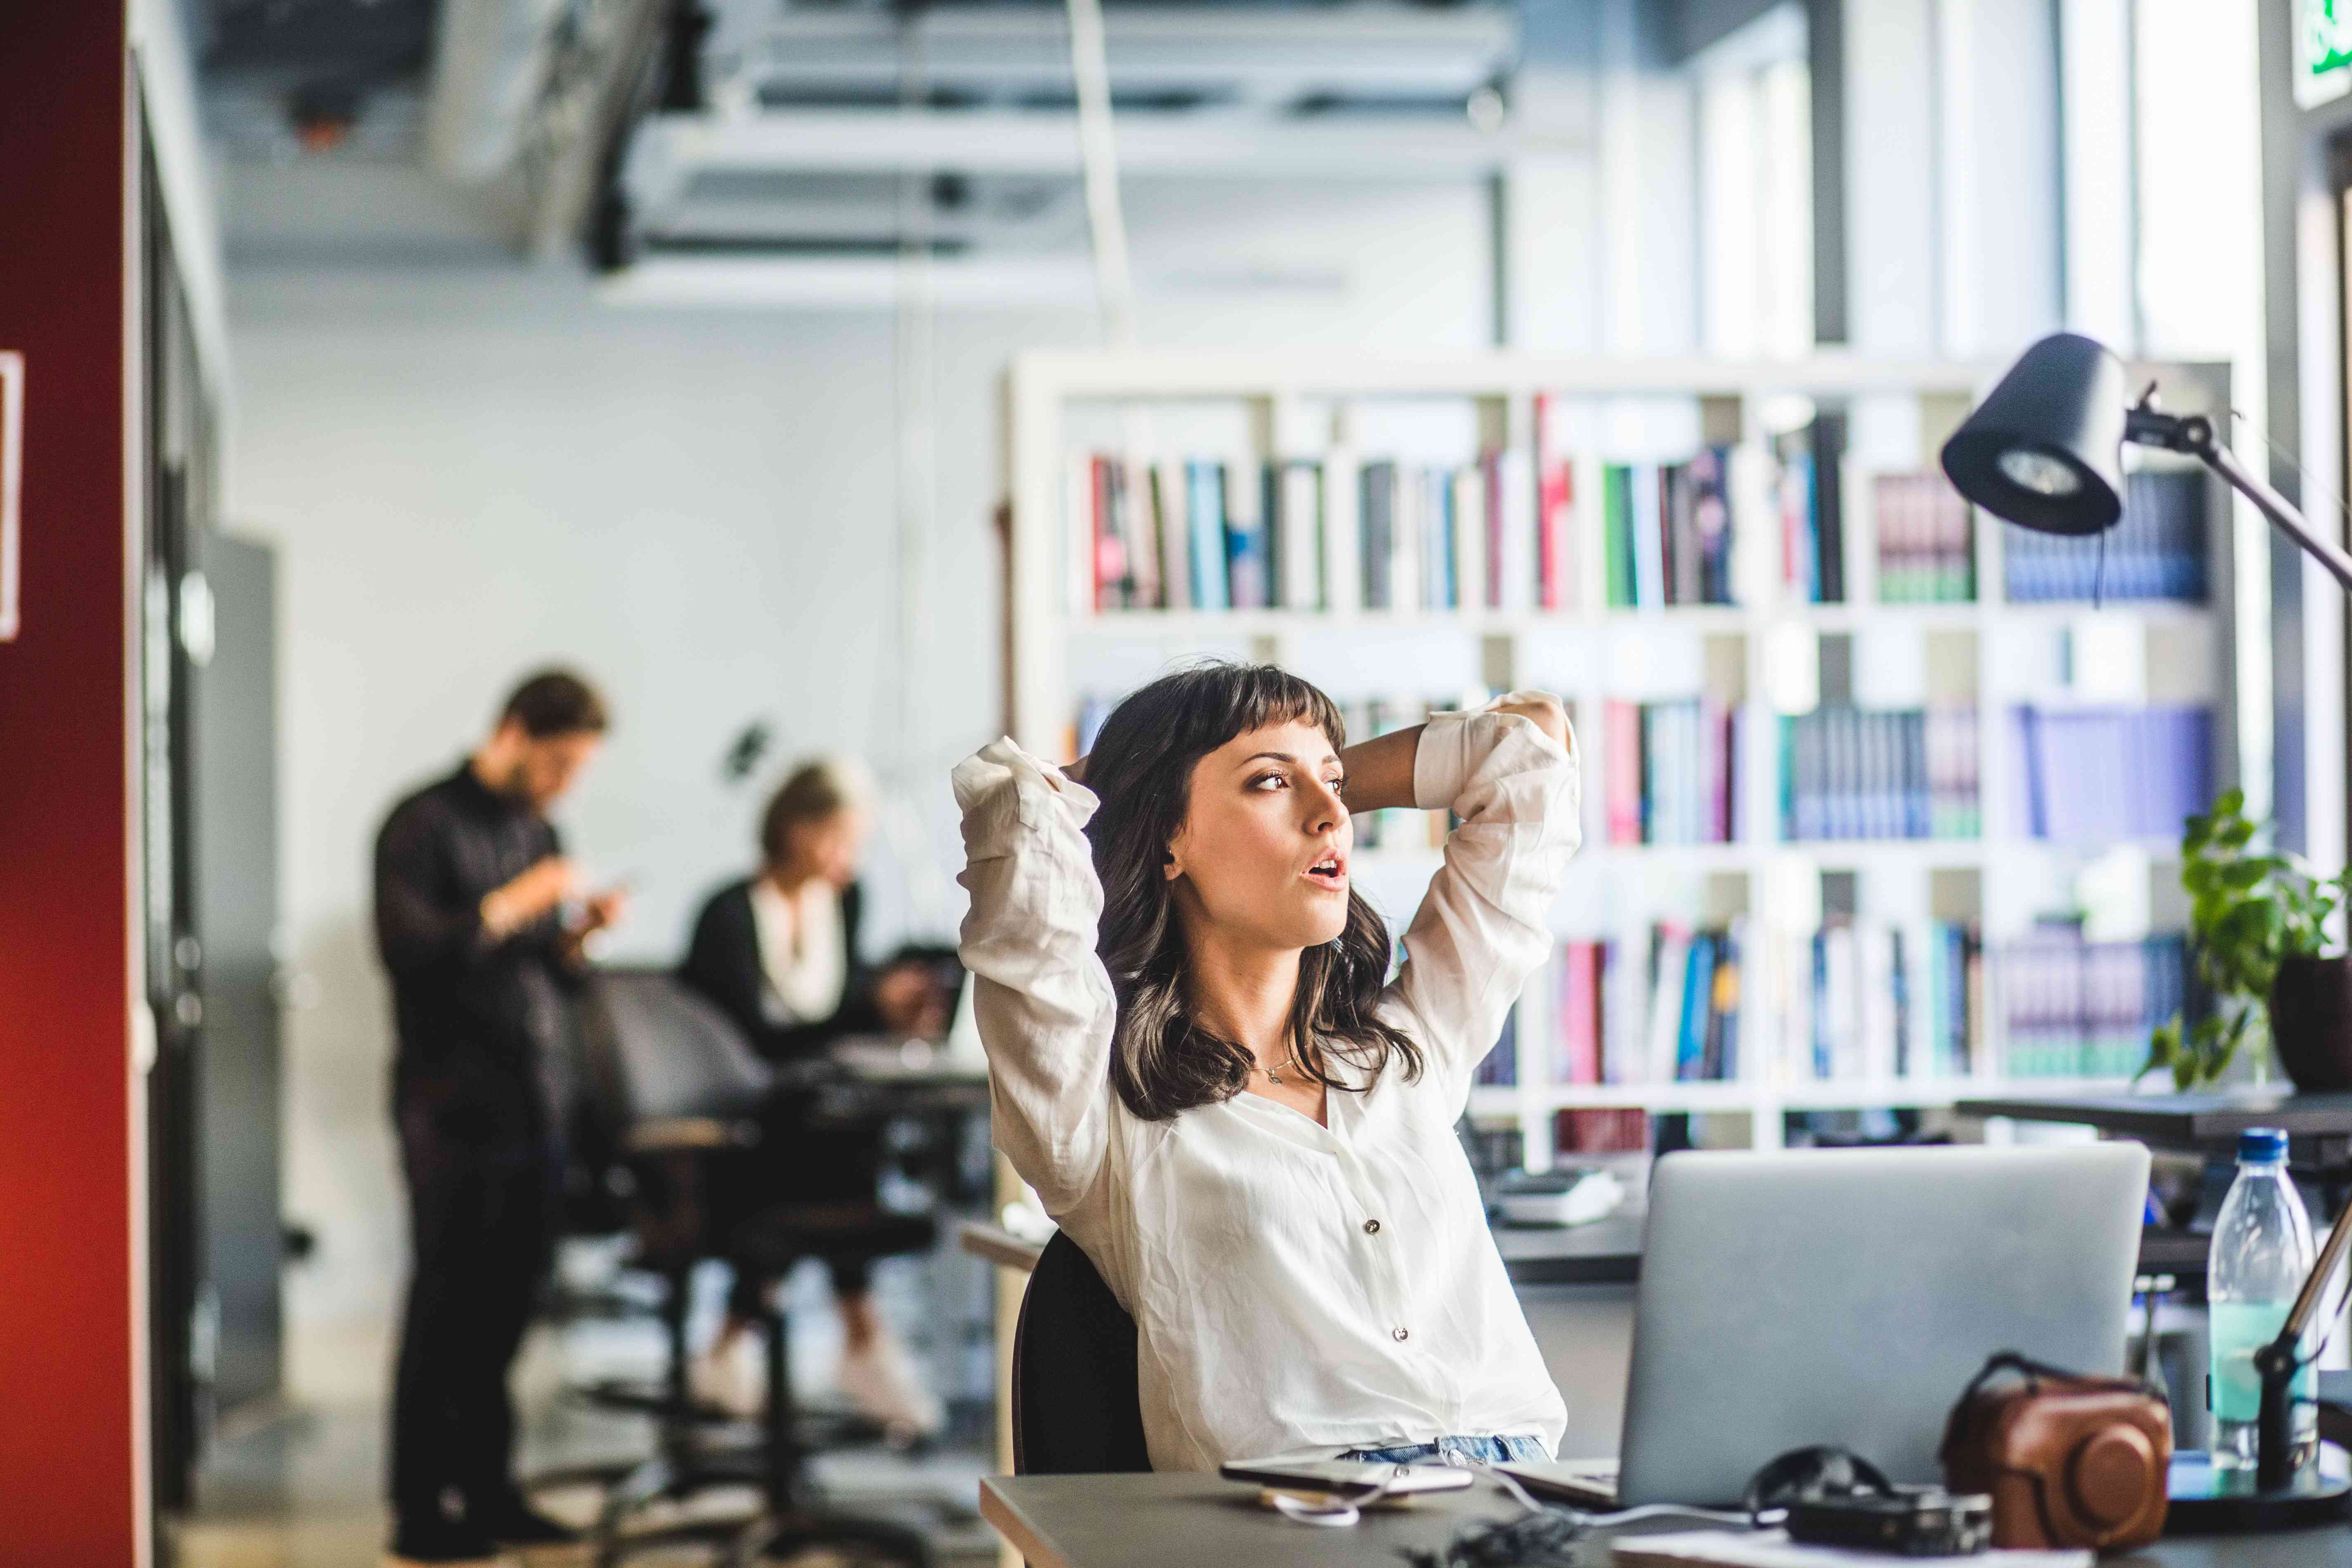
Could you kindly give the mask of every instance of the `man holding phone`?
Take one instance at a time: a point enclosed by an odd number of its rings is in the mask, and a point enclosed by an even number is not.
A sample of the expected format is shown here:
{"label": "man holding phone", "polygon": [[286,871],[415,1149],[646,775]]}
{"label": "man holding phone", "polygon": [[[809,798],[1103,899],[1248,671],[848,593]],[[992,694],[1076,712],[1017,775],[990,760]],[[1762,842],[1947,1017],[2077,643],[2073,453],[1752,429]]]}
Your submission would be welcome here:
{"label": "man holding phone", "polygon": [[584,972],[583,942],[622,914],[620,891],[584,896],[548,814],[601,746],[608,720],[602,698],[579,676],[553,669],[527,679],[509,696],[491,733],[453,773],[408,796],[392,810],[375,843],[375,923],[381,955],[392,980],[397,1037],[392,1097],[411,1203],[412,1273],[399,1350],[391,1430],[394,1558],[427,1563],[489,1558],[500,1545],[561,1542],[572,1533],[530,1508],[510,1473],[515,1425],[507,1378],[558,1234],[570,992]]}

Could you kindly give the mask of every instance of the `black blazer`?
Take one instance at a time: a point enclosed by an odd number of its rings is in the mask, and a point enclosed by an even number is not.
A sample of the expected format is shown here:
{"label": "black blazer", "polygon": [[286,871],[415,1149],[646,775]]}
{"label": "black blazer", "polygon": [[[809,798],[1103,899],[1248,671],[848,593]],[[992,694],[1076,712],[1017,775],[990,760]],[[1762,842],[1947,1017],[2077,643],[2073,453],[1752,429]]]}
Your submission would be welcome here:
{"label": "black blazer", "polygon": [[731,1017],[763,1058],[779,1064],[816,1055],[845,1035],[879,1030],[881,1023],[873,997],[875,973],[858,957],[862,900],[860,887],[854,883],[841,893],[843,931],[849,968],[839,1009],[829,1018],[779,1026],[769,1021],[761,1005],[766,984],[751,899],[753,880],[746,878],[712,894],[700,912],[678,977]]}

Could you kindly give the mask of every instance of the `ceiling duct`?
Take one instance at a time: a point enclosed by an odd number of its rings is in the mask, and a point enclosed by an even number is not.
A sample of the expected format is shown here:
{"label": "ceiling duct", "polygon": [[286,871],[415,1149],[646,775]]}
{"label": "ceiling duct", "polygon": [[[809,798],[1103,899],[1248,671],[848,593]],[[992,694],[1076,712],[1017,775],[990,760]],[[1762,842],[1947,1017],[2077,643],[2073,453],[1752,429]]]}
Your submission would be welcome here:
{"label": "ceiling duct", "polygon": [[[688,104],[651,112],[633,128],[614,180],[613,206],[626,222],[601,259],[610,268],[658,249],[879,252],[899,239],[906,215],[885,199],[894,180],[914,180],[930,193],[926,241],[968,256],[1083,252],[1086,233],[1069,23],[1060,5],[941,6],[915,11],[735,0],[697,50],[699,90]],[[1313,6],[1119,5],[1103,12],[1103,47],[1123,178],[1444,180],[1484,178],[1509,158],[1510,136],[1479,110],[1515,68],[1519,43],[1516,13],[1493,3],[1431,7],[1365,1]]]}

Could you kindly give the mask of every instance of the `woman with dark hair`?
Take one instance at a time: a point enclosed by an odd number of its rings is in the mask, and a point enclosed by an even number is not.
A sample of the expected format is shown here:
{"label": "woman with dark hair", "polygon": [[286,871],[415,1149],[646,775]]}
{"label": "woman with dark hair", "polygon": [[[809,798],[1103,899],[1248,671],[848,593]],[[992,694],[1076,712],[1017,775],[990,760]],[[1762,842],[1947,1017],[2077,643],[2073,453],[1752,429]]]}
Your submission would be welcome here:
{"label": "woman with dark hair", "polygon": [[[946,1027],[946,999],[920,965],[892,963],[877,971],[861,963],[858,949],[862,900],[856,871],[871,814],[863,772],[845,761],[819,758],[796,767],[770,801],[760,824],[761,872],[713,893],[698,918],[679,978],[730,1016],[761,1054],[782,1068],[807,1063],[846,1035],[865,1033],[940,1035]],[[816,1091],[789,1085],[775,1092],[766,1118],[761,1192],[803,1202],[873,1202],[882,1163],[881,1129],[869,1121],[833,1120],[821,1113]],[[902,1441],[929,1435],[941,1426],[944,1413],[877,1312],[869,1284],[873,1256],[851,1249],[825,1255],[845,1332],[838,1382],[853,1402]],[[689,1370],[698,1395],[741,1415],[756,1414],[766,1397],[765,1373],[750,1334],[768,1280],[739,1268],[725,1324]]]}
{"label": "woman with dark hair", "polygon": [[[1528,1459],[1551,1452],[1566,1417],[1494,1247],[1472,1171],[1454,1132],[1475,1068],[1550,942],[1546,919],[1580,839],[1579,780],[1566,714],[1555,697],[1524,692],[1349,748],[1337,708],[1314,686],[1271,667],[1210,663],[1160,678],[1118,705],[1083,763],[1059,770],[1000,739],[955,769],[971,902],[961,937],[992,1076],[995,1140],[1138,1321],[1140,1405],[1154,1468],[1192,1470],[1242,1458]],[[1404,937],[1405,963],[1391,984],[1387,927],[1349,885],[1350,810],[1448,807],[1462,820]]]}

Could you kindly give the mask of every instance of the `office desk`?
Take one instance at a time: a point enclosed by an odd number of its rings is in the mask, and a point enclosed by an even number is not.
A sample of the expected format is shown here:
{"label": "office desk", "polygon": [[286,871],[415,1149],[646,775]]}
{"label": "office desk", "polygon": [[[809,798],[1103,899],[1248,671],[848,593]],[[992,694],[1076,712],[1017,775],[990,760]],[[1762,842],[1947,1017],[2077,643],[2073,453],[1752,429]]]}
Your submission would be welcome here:
{"label": "office desk", "polygon": [[2284,1087],[2273,1089],[2232,1091],[2221,1093],[1961,1099],[1952,1108],[1958,1115],[2080,1123],[2158,1146],[2188,1150],[2227,1148],[2244,1129],[2259,1126],[2280,1127],[2294,1140],[2315,1140],[2322,1166],[2345,1165],[2347,1142],[2352,1142],[2352,1093],[2299,1094]]}
{"label": "office desk", "polygon": [[[1404,1511],[1369,1513],[1357,1527],[1334,1529],[1297,1525],[1257,1506],[1255,1490],[1202,1474],[991,1477],[982,1482],[982,1516],[1035,1568],[1197,1568],[1201,1563],[1247,1564],[1251,1568],[1365,1568],[1399,1563],[1399,1548],[1441,1548],[1457,1528],[1475,1520],[1514,1518],[1519,1509],[1499,1488],[1482,1483],[1467,1491],[1429,1499]],[[2136,1555],[2101,1560],[2100,1568],[2352,1568],[2352,1528],[2337,1526],[2286,1535],[2168,1540]],[[1578,1568],[1605,1568],[1611,1560],[1605,1533],[1579,1543]],[[1690,1530],[1689,1522],[1643,1527]]]}

